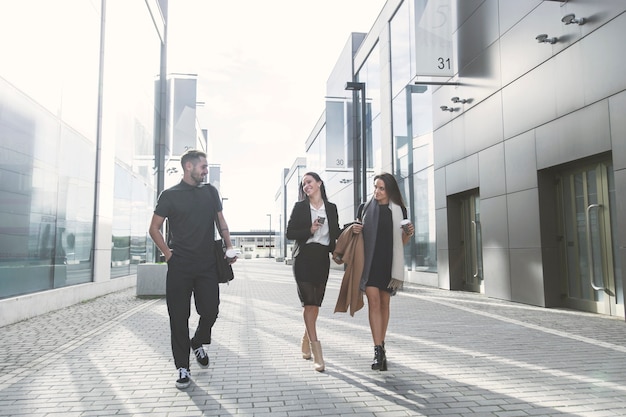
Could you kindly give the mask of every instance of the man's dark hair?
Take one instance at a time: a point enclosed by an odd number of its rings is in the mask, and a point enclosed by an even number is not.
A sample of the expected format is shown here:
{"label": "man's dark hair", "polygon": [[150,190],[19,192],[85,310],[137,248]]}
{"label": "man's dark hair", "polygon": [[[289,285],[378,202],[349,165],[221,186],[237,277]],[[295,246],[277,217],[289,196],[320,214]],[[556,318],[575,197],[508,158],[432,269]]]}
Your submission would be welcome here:
{"label": "man's dark hair", "polygon": [[188,161],[189,161],[193,163],[197,162],[201,157],[206,158],[206,153],[205,153],[201,151],[191,149],[187,151],[182,155],[181,160],[181,165],[184,171],[185,165]]}

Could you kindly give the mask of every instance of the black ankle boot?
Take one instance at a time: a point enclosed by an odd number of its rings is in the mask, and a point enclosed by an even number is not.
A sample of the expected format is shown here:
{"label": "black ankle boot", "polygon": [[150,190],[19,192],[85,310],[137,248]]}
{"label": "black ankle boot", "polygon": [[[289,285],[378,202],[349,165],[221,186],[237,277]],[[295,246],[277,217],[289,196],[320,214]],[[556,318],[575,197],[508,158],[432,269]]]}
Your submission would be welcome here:
{"label": "black ankle boot", "polygon": [[387,363],[385,351],[382,345],[376,345],[374,349],[375,351],[375,355],[371,368],[373,370],[387,371]]}

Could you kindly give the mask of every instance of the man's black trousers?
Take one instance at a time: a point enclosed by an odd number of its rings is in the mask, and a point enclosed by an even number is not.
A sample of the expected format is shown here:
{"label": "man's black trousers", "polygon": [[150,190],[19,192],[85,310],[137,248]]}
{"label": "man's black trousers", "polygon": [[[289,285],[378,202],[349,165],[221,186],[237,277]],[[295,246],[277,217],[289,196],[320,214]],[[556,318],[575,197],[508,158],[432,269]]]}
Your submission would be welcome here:
{"label": "man's black trousers", "polygon": [[211,330],[218,316],[220,299],[219,294],[219,286],[214,265],[210,269],[194,267],[176,260],[174,256],[168,263],[168,268],[166,286],[166,301],[170,319],[171,343],[174,360],[176,368],[189,368],[190,347],[192,343],[189,336],[189,322],[191,303],[191,295],[193,294],[197,313],[200,317],[193,339],[194,348],[202,345],[211,343]]}

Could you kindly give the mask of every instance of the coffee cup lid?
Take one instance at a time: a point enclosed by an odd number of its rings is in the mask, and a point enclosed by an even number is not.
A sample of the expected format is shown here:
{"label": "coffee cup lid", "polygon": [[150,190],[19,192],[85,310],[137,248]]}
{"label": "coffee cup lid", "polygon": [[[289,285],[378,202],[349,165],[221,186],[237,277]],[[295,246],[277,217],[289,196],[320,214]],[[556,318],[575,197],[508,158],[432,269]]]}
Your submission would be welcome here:
{"label": "coffee cup lid", "polygon": [[230,258],[233,258],[239,255],[240,253],[240,251],[236,249],[228,249],[226,252],[226,256]]}

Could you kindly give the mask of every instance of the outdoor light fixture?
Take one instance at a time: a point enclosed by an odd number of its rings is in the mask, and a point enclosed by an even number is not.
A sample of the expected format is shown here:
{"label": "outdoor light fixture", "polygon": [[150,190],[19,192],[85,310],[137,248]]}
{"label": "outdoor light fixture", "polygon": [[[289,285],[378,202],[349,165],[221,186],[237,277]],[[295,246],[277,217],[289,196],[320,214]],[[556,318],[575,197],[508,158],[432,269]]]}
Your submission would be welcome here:
{"label": "outdoor light fixture", "polygon": [[541,35],[537,35],[535,39],[539,42],[537,43],[547,43],[554,44],[557,42],[557,38],[555,37],[549,38],[547,34],[539,34]]}
{"label": "outdoor light fixture", "polygon": [[461,99],[458,97],[452,97],[451,100],[454,103],[460,103],[464,104],[469,102],[469,100],[467,99]]}
{"label": "outdoor light fixture", "polygon": [[437,86],[458,86],[461,84],[457,82],[451,82],[431,81],[415,81],[414,85],[423,86],[430,86],[428,85]]}
{"label": "outdoor light fixture", "polygon": [[353,91],[362,90],[364,83],[358,82],[347,82],[345,88],[345,90]]}
{"label": "outdoor light fixture", "polygon": [[574,24],[582,25],[587,21],[583,18],[576,19],[575,14],[571,13],[573,14],[568,14],[564,16],[561,20],[565,25]]}
{"label": "outdoor light fixture", "polygon": [[454,112],[454,108],[452,108],[444,105],[439,108],[443,111],[445,111]]}

